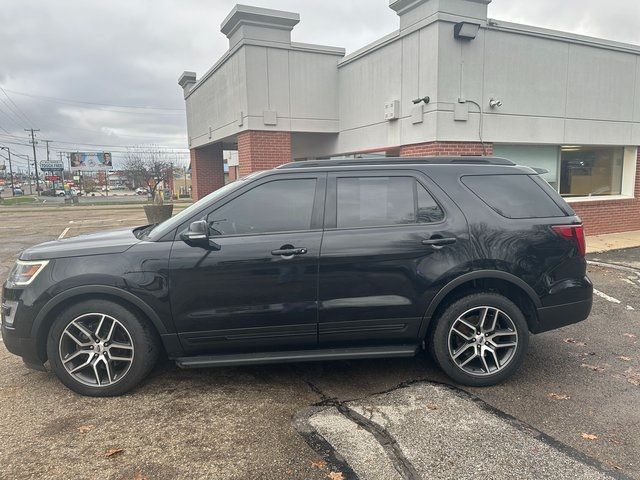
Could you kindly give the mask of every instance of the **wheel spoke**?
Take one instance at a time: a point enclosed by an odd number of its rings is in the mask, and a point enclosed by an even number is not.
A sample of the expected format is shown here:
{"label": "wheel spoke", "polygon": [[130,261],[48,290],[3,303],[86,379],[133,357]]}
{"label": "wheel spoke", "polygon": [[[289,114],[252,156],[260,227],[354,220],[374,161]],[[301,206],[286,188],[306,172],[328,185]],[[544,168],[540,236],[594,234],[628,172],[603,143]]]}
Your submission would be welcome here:
{"label": "wheel spoke", "polygon": [[500,348],[515,347],[517,346],[517,342],[497,343],[493,341],[490,341],[491,345],[495,348]]}
{"label": "wheel spoke", "polygon": [[130,357],[124,357],[109,355],[110,360],[115,361],[132,362],[132,358]]}
{"label": "wheel spoke", "polygon": [[500,313],[500,311],[496,309],[492,309],[494,313],[491,325],[491,327],[483,330],[485,333],[494,331],[496,327],[497,323]]}
{"label": "wheel spoke", "polygon": [[515,331],[507,330],[499,330],[490,335],[489,338],[493,339],[493,338],[497,337],[508,336],[515,336],[516,332]]}
{"label": "wheel spoke", "polygon": [[69,371],[70,374],[73,374],[83,369],[91,364],[93,356],[89,356],[89,358],[85,362],[81,364]]}
{"label": "wheel spoke", "polygon": [[129,350],[133,350],[133,346],[125,344],[114,342],[109,345],[109,347],[112,349],[118,349]]}
{"label": "wheel spoke", "polygon": [[456,360],[465,352],[470,348],[475,347],[475,345],[471,344],[466,344],[453,354],[453,359]]}
{"label": "wheel spoke", "polygon": [[452,332],[456,333],[458,335],[464,339],[468,341],[470,341],[474,338],[473,335],[466,335],[462,332],[456,328],[454,328],[456,327],[452,328]]}
{"label": "wheel spoke", "polygon": [[492,356],[495,363],[496,368],[498,371],[501,367],[495,350],[491,348],[487,348],[486,350],[490,352]]}
{"label": "wheel spoke", "polygon": [[110,362],[105,357],[101,357],[100,359],[104,365],[107,374],[107,378],[110,384],[111,383],[113,382],[113,373]]}
{"label": "wheel spoke", "polygon": [[77,351],[73,353],[69,356],[62,360],[65,364],[71,361],[81,355],[92,355],[93,352],[92,352],[88,350],[77,350]]}
{"label": "wheel spoke", "polygon": [[88,330],[78,322],[73,320],[72,325],[74,326],[85,335],[85,336],[91,340],[94,338],[91,332]]}
{"label": "wheel spoke", "polygon": [[102,315],[102,316],[97,327],[95,331],[95,336],[99,339],[101,339],[100,335],[100,331],[105,320],[106,316],[104,315]]}
{"label": "wheel spoke", "polygon": [[93,369],[96,380],[97,385],[99,386],[102,384],[101,382],[99,373],[97,367],[98,363],[100,360],[100,358],[97,358],[92,364]]}
{"label": "wheel spoke", "polygon": [[115,319],[113,319],[113,322],[106,338],[105,337],[105,341],[110,341],[112,337],[113,333],[115,329],[116,323]]}
{"label": "wheel spoke", "polygon": [[474,332],[476,331],[476,327],[471,324],[462,318],[458,318],[458,321],[463,324],[469,328]]}
{"label": "wheel spoke", "polygon": [[489,307],[484,307],[482,314],[481,314],[478,326],[481,331],[484,332],[486,331],[484,327],[485,322],[488,315],[489,309]]}
{"label": "wheel spoke", "polygon": [[68,330],[64,330],[64,334],[73,340],[78,346],[82,347],[86,347],[90,346],[93,342],[89,341],[87,342],[83,342],[70,332]]}
{"label": "wheel spoke", "polygon": [[485,369],[486,373],[490,373],[490,370],[485,357],[484,353],[486,350],[487,349],[483,348],[481,353],[480,356],[481,361]]}
{"label": "wheel spoke", "polygon": [[473,360],[478,357],[478,356],[477,349],[473,354],[458,366],[463,367]]}

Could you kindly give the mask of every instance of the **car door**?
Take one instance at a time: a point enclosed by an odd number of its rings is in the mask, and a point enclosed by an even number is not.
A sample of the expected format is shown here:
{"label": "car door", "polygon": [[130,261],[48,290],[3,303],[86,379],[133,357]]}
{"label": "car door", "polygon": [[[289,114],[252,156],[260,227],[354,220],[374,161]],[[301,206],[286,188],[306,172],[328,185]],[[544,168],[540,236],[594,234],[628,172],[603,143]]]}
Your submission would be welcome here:
{"label": "car door", "polygon": [[369,172],[351,171],[329,174],[328,181],[325,231],[320,259],[319,298],[319,344],[324,347],[359,344],[363,345],[415,343],[429,301],[435,294],[436,281],[463,263],[469,252],[469,234],[466,220],[456,205],[427,177],[414,170],[382,170]]}
{"label": "car door", "polygon": [[212,248],[195,247],[176,239],[172,249],[170,261],[170,292],[173,316],[183,348],[188,355],[210,352],[274,350],[317,346],[317,288],[319,255],[322,236],[322,225],[326,180],[326,174],[274,174],[255,180],[193,220],[207,219]]}

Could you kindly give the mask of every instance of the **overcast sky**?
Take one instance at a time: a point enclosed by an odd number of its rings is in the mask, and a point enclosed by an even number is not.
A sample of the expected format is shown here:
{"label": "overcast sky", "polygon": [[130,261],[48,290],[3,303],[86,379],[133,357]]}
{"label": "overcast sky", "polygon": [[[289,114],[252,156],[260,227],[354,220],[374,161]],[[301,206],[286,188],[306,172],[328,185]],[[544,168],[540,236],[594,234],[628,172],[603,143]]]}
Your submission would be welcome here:
{"label": "overcast sky", "polygon": [[[50,139],[52,156],[60,151],[91,150],[113,151],[115,161],[126,146],[154,144],[180,149],[187,149],[184,105],[177,79],[183,70],[194,70],[201,76],[227,49],[227,38],[219,32],[219,25],[236,2],[231,0],[2,0],[0,11],[0,82],[10,99],[0,91],[0,145],[10,145],[18,153],[30,153],[30,147],[6,143],[25,143],[25,128],[39,128],[38,139]],[[562,30],[640,45],[640,0],[493,0],[488,12],[491,18]],[[398,28],[398,19],[385,0],[244,0],[246,4],[299,12],[302,22],[293,31],[293,41],[341,46],[350,52]],[[45,157],[44,145],[41,141],[37,157]],[[154,108],[122,108],[117,106]]]}

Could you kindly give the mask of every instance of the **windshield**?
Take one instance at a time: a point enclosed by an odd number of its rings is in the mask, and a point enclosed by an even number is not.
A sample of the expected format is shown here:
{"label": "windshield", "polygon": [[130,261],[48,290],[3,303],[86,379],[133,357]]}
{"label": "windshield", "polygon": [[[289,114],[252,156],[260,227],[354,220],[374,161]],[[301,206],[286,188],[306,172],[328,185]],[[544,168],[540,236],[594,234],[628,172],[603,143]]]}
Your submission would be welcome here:
{"label": "windshield", "polygon": [[232,182],[204,197],[195,203],[180,212],[176,215],[144,232],[148,237],[148,239],[153,241],[158,240],[187,220],[193,215],[206,206],[225,196],[243,185],[245,180],[252,176],[247,176],[238,181]]}

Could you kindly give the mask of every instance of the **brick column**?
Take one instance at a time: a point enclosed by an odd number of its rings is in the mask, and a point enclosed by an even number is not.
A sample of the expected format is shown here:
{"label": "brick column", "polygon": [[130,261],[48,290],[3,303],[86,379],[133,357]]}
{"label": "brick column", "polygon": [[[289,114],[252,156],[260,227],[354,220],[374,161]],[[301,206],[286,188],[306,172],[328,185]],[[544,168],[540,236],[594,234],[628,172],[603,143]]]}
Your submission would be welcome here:
{"label": "brick column", "polygon": [[281,132],[248,130],[238,134],[239,175],[243,176],[256,171],[267,170],[292,161],[291,138],[291,132]]}
{"label": "brick column", "polygon": [[454,156],[493,155],[493,144],[485,142],[484,146],[479,142],[430,142],[418,144],[400,146],[400,156]]}
{"label": "brick column", "polygon": [[223,156],[223,151],[222,144],[215,144],[204,147],[190,149],[191,165],[192,195],[194,200],[198,200],[217,189],[222,187],[225,183],[224,177]]}

